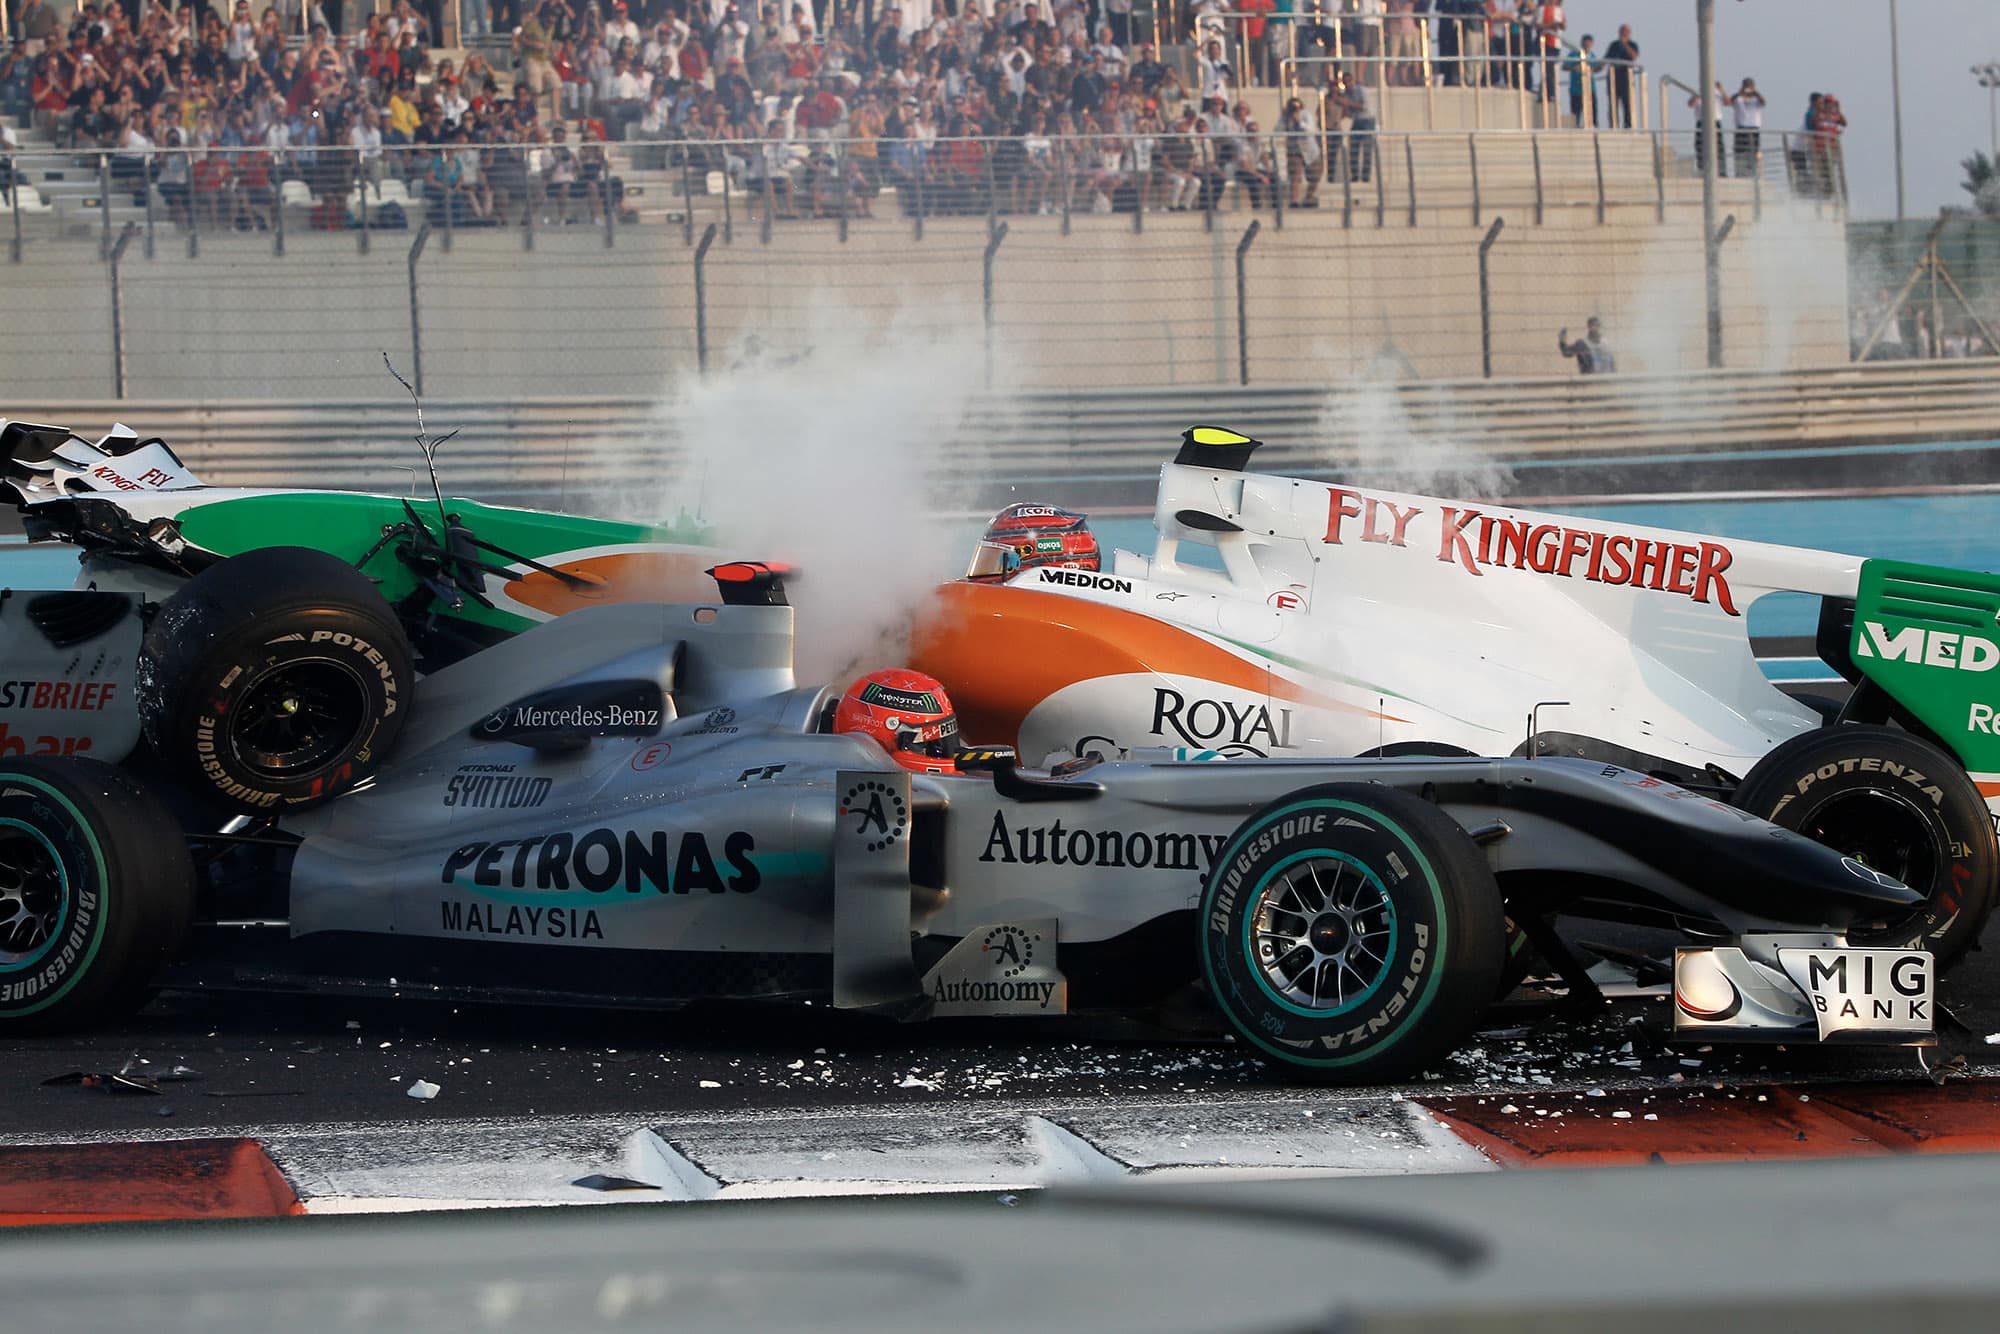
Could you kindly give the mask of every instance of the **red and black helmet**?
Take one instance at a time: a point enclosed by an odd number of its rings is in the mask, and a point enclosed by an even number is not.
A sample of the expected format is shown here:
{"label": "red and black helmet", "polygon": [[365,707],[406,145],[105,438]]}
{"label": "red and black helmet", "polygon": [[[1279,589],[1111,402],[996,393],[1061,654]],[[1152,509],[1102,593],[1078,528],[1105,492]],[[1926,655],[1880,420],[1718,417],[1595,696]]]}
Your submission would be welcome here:
{"label": "red and black helmet", "polygon": [[888,669],[864,675],[850,686],[835,709],[833,732],[864,735],[878,742],[898,764],[916,773],[956,774],[955,757],[962,747],[955,711],[940,682],[928,675],[907,669]]}
{"label": "red and black helmet", "polygon": [[1036,566],[1059,566],[1091,571],[1100,570],[1102,554],[1085,515],[1047,505],[1023,503],[1010,506],[995,516],[979,543],[965,577],[973,581],[998,582],[1014,577],[1020,570]]}

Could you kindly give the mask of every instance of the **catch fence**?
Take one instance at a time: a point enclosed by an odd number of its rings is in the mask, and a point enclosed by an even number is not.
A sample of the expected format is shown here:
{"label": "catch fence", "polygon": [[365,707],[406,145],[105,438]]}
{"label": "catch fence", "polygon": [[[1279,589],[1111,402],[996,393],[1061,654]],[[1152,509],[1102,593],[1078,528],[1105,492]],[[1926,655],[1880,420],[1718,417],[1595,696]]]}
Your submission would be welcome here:
{"label": "catch fence", "polygon": [[[877,140],[877,170],[854,172],[863,144],[616,144],[607,159],[625,194],[493,192],[493,216],[423,187],[436,155],[384,155],[379,168],[331,149],[279,170],[268,196],[216,204],[160,189],[161,161],[125,167],[125,194],[111,162],[62,161],[85,179],[21,186],[0,284],[16,317],[0,334],[13,393],[95,397],[317,397],[389,394],[381,352],[422,373],[427,392],[466,397],[635,392],[852,338],[962,347],[985,381],[1033,386],[1254,384],[1382,373],[1411,378],[1533,374],[1562,369],[1556,335],[1600,314],[1629,370],[1702,365],[1700,191],[1687,135],[1490,132],[1311,136],[1231,158],[1217,141],[933,141],[916,154]],[[1788,136],[1771,135],[1769,150],[1723,181],[1726,364],[1754,367],[1830,364],[1847,358],[1843,213],[1836,186]]]}

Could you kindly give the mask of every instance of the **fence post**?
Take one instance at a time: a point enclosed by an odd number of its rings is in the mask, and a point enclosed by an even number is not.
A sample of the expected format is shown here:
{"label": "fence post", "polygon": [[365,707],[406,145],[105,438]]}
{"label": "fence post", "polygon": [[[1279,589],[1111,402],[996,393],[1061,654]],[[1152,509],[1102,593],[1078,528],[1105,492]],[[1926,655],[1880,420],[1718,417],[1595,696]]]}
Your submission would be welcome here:
{"label": "fence post", "polygon": [[100,153],[98,160],[99,189],[101,221],[100,257],[108,260],[112,243],[110,217],[110,176],[107,154]]}
{"label": "fence post", "polygon": [[983,303],[985,374],[986,388],[991,389],[993,381],[994,275],[994,262],[997,252],[1009,232],[1009,223],[999,222],[991,228],[983,257]]}
{"label": "fence post", "polygon": [[273,196],[273,255],[282,257],[285,252],[285,209],[279,163],[276,155],[272,155],[269,174]]}
{"label": "fence post", "polygon": [[535,247],[535,228],[534,217],[536,204],[532,185],[524,195],[521,225],[523,251],[532,251]]}
{"label": "fence post", "polygon": [[1535,223],[1538,227],[1544,224],[1544,187],[1539,135],[1530,135],[1535,194]]}
{"label": "fence post", "polygon": [[928,165],[928,153],[920,146],[916,151],[917,168],[914,175],[915,180],[913,238],[918,241],[923,240],[925,207],[924,192],[924,180]]}
{"label": "fence post", "polygon": [[1468,134],[1468,148],[1471,177],[1472,221],[1475,228],[1481,224],[1482,214],[1476,138],[1476,134]]}
{"label": "fence post", "polygon": [[417,232],[408,255],[408,284],[413,381],[418,396],[423,395],[423,366],[421,348],[421,330],[419,312],[417,269],[419,259],[426,245],[432,229],[428,218]]}
{"label": "fence post", "polygon": [[[1754,131],[1752,141],[1755,146],[1753,152],[1751,171],[1753,187],[1753,220],[1761,223],[1763,208],[1762,164],[1764,159],[1762,143],[1763,130],[1759,129]],[[1738,143],[1743,142],[1739,134]]]}
{"label": "fence post", "polygon": [[[456,209],[453,198],[450,194],[444,194],[443,199],[444,218],[442,248],[447,253],[452,252],[455,233],[455,219]],[[427,226],[429,221],[427,208],[426,217]]]}
{"label": "fence post", "polygon": [[1720,224],[1706,250],[1706,277],[1709,318],[1709,367],[1720,369],[1723,365],[1723,340],[1724,328],[1721,312],[1720,249],[1735,225],[1735,215],[1731,212]]}
{"label": "fence post", "polygon": [[687,152],[684,146],[682,153],[681,174],[684,208],[684,243],[690,245],[694,243],[693,225],[692,178]]}
{"label": "fence post", "polygon": [[1598,225],[1604,225],[1606,218],[1606,196],[1600,132],[1593,129],[1592,141],[1595,171],[1596,193],[1596,221]]}
{"label": "fence post", "polygon": [[[1386,188],[1385,173],[1380,169],[1381,164],[1378,153],[1377,158],[1372,164],[1374,168],[1373,177],[1376,189],[1376,221],[1378,230],[1386,226]],[[1352,136],[1347,136],[1351,154]],[[1351,156],[1348,169],[1351,176]]]}
{"label": "fence post", "polygon": [[1928,278],[1929,303],[1929,320],[1924,339],[1919,355],[1926,359],[1937,359],[1941,354],[1940,323],[1942,313],[1939,292],[1938,276],[1940,267],[1935,238],[1933,238],[1922,260],[1923,268]]}
{"label": "fence post", "polygon": [[693,264],[694,276],[698,372],[705,377],[708,369],[708,351],[705,274],[705,259],[718,231],[716,225],[711,222],[706,227],[695,252]]}
{"label": "fence post", "polygon": [[122,290],[120,276],[120,263],[138,225],[127,221],[117,242],[108,251],[114,363],[114,396],[122,401],[126,396],[125,349],[122,310]]}
{"label": "fence post", "polygon": [[982,152],[982,168],[988,200],[988,205],[986,210],[989,236],[997,226],[998,210],[997,179],[994,169],[991,141],[982,140],[978,142]]}
{"label": "fence post", "polygon": [[1486,379],[1492,376],[1492,344],[1489,276],[1489,253],[1504,227],[1504,216],[1496,218],[1478,245],[1478,274],[1482,363],[1482,374]]}
{"label": "fence post", "polygon": [[12,237],[10,245],[10,253],[11,263],[20,264],[23,258],[23,247],[19,184],[19,174],[15,173],[10,189],[12,200]]}
{"label": "fence post", "polygon": [[723,201],[724,207],[723,240],[726,245],[733,243],[733,204],[734,184],[729,175],[727,154],[725,150],[722,154]]}
{"label": "fence post", "polygon": [[[774,190],[768,162],[765,162],[762,177],[762,189],[764,204],[760,226],[760,243],[768,245],[772,238],[774,202]],[[763,153],[763,147],[759,145],[758,152]]]}
{"label": "fence post", "polygon": [[1160,152],[1157,141],[1148,156],[1148,166],[1146,170],[1139,170],[1139,161],[1136,145],[1133,150],[1135,196],[1134,205],[1133,230],[1135,234],[1142,234],[1144,227],[1143,217],[1152,173],[1150,162],[1151,155]]}
{"label": "fence post", "polygon": [[1213,232],[1215,221],[1215,206],[1222,191],[1226,186],[1226,182],[1216,184],[1211,188],[1209,172],[1214,168],[1210,152],[1211,139],[1204,137],[1202,141],[1202,163],[1203,167],[1201,191],[1204,202],[1204,232]]}
{"label": "fence post", "polygon": [[851,187],[848,170],[849,165],[844,140],[834,144],[833,155],[834,167],[838,189],[839,207],[837,238],[843,245],[848,241],[849,229]]}
{"label": "fence post", "polygon": [[144,238],[144,255],[149,260],[155,258],[155,222],[151,183],[149,178],[144,194],[145,233]]}
{"label": "fence post", "polygon": [[1249,385],[1249,362],[1247,332],[1247,253],[1260,228],[1260,221],[1253,218],[1236,247],[1235,264],[1240,384]]}
{"label": "fence post", "polygon": [[1656,224],[1665,224],[1664,158],[1663,133],[1655,131],[1652,136],[1652,150],[1653,170],[1656,188]]}
{"label": "fence post", "polygon": [[[1414,165],[1413,143],[1410,135],[1406,134],[1403,137],[1408,205],[1408,225],[1415,228],[1418,224],[1418,207]],[[1379,152],[1371,152],[1371,157],[1378,158],[1372,164],[1377,176],[1381,174],[1382,164],[1379,160]]]}
{"label": "fence post", "polygon": [[1071,235],[1071,207],[1070,172],[1067,157],[1068,144],[1066,139],[1056,141],[1057,167],[1061,182],[1061,193],[1062,207],[1061,220],[1061,235],[1066,236]]}
{"label": "fence post", "polygon": [[[359,227],[357,231],[357,253],[368,254],[372,246],[369,223],[368,196],[369,183],[366,171],[358,171],[356,190],[359,202]],[[387,160],[377,157],[376,162],[377,173],[387,171]]]}
{"label": "fence post", "polygon": [[[1339,150],[1340,178],[1342,190],[1342,229],[1351,229],[1352,223],[1353,197],[1351,165],[1344,137]],[[1329,168],[1333,160],[1330,151],[1325,160]],[[1377,228],[1382,225],[1380,211],[1378,207]]]}

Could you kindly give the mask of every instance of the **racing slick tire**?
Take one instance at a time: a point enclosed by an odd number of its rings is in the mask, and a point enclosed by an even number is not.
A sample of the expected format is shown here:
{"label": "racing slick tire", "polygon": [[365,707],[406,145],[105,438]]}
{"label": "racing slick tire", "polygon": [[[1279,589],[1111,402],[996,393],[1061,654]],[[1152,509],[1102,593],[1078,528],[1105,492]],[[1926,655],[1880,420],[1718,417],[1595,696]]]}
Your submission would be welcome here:
{"label": "racing slick tire", "polygon": [[1502,898],[1486,858],[1456,821],[1423,799],[1376,784],[1346,783],[1302,788],[1253,815],[1233,834],[1204,883],[1199,915],[1201,964],[1209,993],[1236,1035],[1289,1076],[1333,1084],[1380,1081],[1419,1073],[1463,1041],[1493,1000],[1500,981],[1505,939]]}
{"label": "racing slick tire", "polygon": [[1929,949],[1941,969],[1957,959],[1975,942],[1992,907],[1996,876],[2000,876],[2000,851],[1985,800],[1957,760],[1920,737],[1887,726],[1835,725],[1793,737],[1766,754],[1750,771],[1736,791],[1734,805],[1836,849],[1927,894],[1927,903],[1903,919],[1849,932],[1855,945]]}
{"label": "racing slick tire", "polygon": [[318,804],[355,786],[386,756],[406,721],[415,675],[411,645],[394,612],[368,578],[336,556],[310,548],[280,547],[247,551],[201,571],[159,609],[145,637],[139,669],[139,706],[146,737],[170,770],[233,810],[259,815]]}
{"label": "racing slick tire", "polygon": [[82,758],[14,759],[0,765],[0,1034],[59,1031],[119,1017],[144,1003],[160,965],[183,948],[192,923],[195,897],[194,874],[183,833],[158,799],[135,779],[110,765]]}

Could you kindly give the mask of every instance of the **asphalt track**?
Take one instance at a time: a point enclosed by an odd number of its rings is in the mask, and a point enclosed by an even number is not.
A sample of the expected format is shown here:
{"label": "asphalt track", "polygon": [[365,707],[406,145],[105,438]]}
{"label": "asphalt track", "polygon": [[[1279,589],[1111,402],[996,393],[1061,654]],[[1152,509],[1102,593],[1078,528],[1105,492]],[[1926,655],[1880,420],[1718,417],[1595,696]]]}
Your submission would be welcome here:
{"label": "asphalt track", "polygon": [[[962,1022],[903,1027],[814,1008],[704,1007],[671,1014],[451,1006],[416,998],[360,1002],[169,994],[128,1024],[86,1036],[0,1044],[0,1224],[269,1216],[443,1208],[685,1202],[960,1191],[1006,1205],[1041,1187],[1132,1180],[1424,1174],[1565,1166],[1895,1155],[2000,1150],[2000,1079],[1979,1016],[2000,1016],[2000,968],[1978,955],[1941,986],[1943,999],[1972,1024],[1931,1057],[1964,1063],[1938,1087],[1908,1050],[1668,1047],[1659,1042],[1665,999],[1625,996],[1581,1016],[1511,1005],[1432,1074],[1399,1087],[1317,1088],[1289,1085],[1224,1040],[1169,1040],[1124,1021]],[[70,1077],[125,1072],[154,1082],[156,1093],[82,1085]],[[427,1100],[409,1096],[420,1080],[436,1089]]]}
{"label": "asphalt track", "polygon": [[[973,1111],[984,1101],[1234,1100],[1274,1095],[1288,1086],[1224,1038],[1168,1038],[1159,1029],[1113,1020],[953,1021],[906,1026],[818,1009],[768,1005],[695,1007],[671,1013],[446,1005],[417,998],[366,1001],[168,993],[124,1024],[81,1036],[0,1041],[0,1131],[5,1137],[240,1132],[275,1123],[422,1122],[453,1118],[709,1115],[790,1108],[812,1113],[950,1105]],[[1617,1084],[1663,1088],[1805,1079],[1922,1079],[1915,1055],[1897,1049],[1723,1048],[1697,1052],[1658,1046],[1666,1002],[1628,996],[1581,1017],[1523,1005],[1494,1012],[1493,1028],[1404,1094]],[[1976,1065],[1995,1053],[1983,1037],[2000,1029],[2000,954],[1976,952],[1941,983],[1942,1000],[1970,1031],[1945,1042]],[[46,1080],[124,1070],[161,1080],[159,1094],[124,1093]],[[407,1096],[418,1079],[440,1086],[431,1101]]]}

